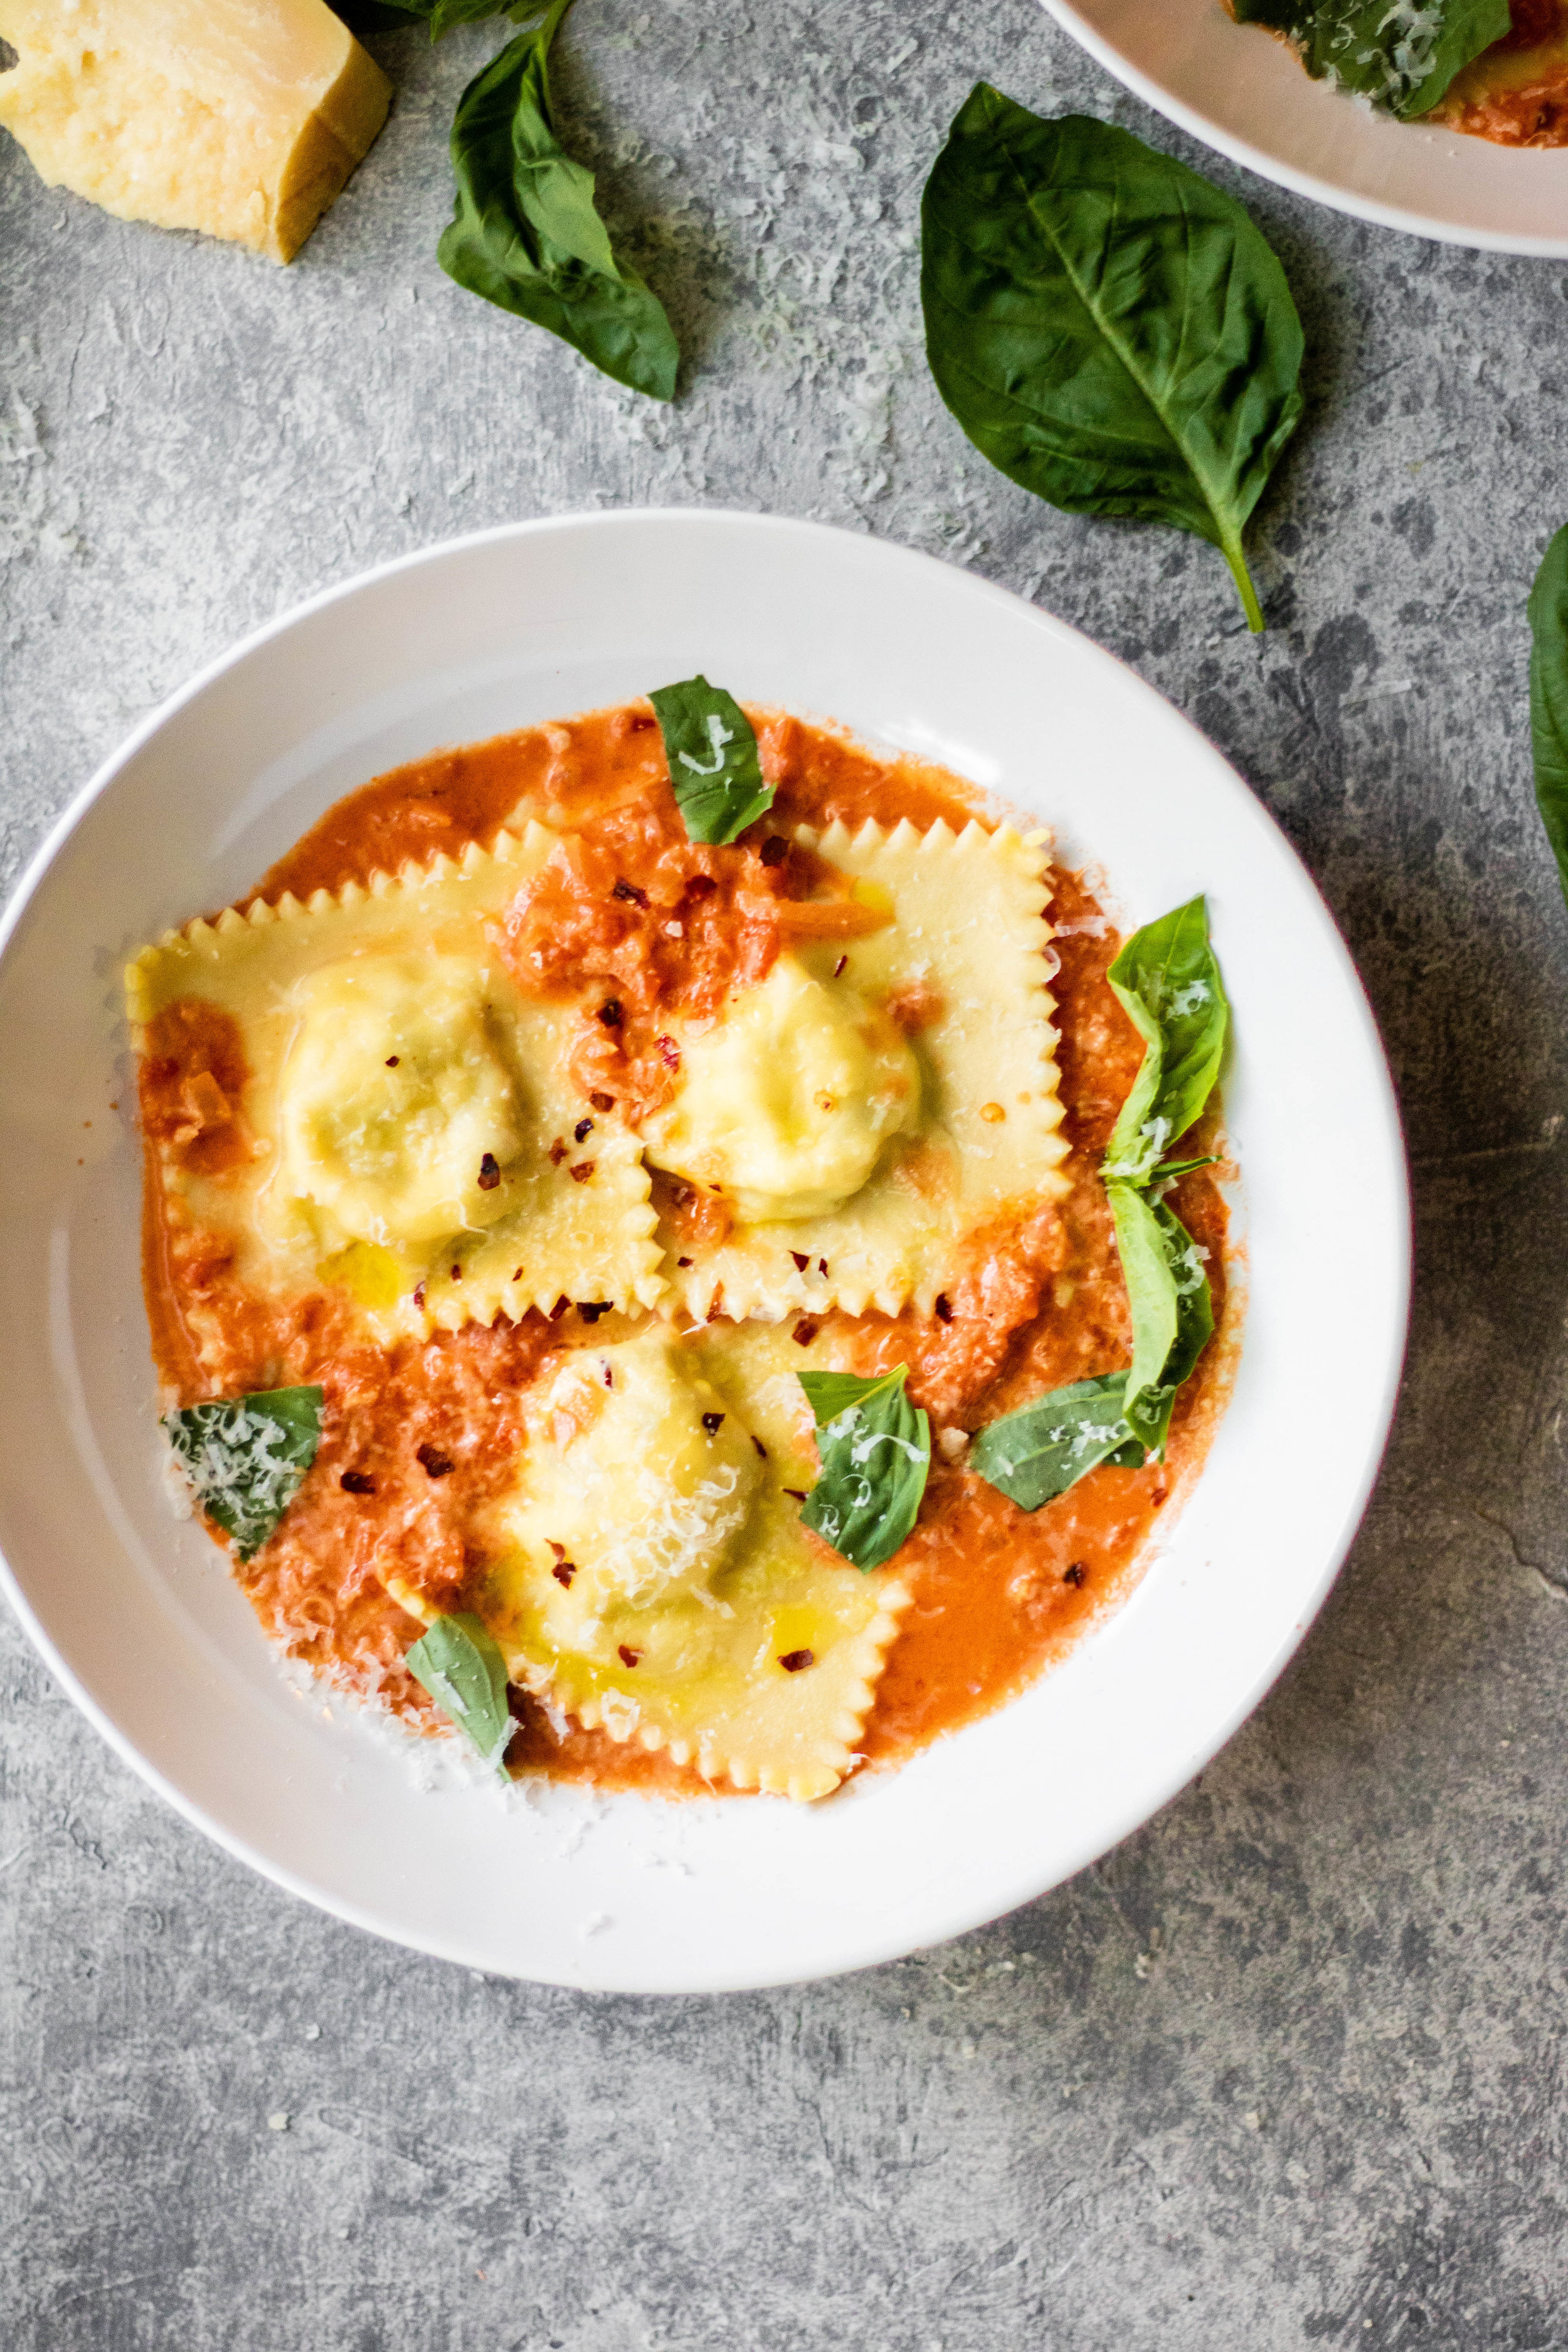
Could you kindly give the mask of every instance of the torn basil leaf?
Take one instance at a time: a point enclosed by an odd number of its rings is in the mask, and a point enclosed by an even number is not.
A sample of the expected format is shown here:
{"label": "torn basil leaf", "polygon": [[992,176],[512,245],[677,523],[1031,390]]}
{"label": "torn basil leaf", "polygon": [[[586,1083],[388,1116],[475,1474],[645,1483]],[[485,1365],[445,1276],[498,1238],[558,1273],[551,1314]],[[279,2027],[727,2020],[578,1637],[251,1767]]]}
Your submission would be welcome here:
{"label": "torn basil leaf", "polygon": [[482,1620],[471,1613],[458,1612],[437,1616],[423,1637],[405,1653],[405,1664],[438,1706],[465,1733],[483,1761],[499,1769],[516,1727],[508,1708],[506,1668],[500,1649]]}
{"label": "torn basil leaf", "polygon": [[1511,29],[1510,0],[1233,0],[1233,13],[1239,23],[1256,23],[1284,34],[1297,48],[1307,71],[1315,79],[1326,79],[1407,121],[1436,108],[1458,73]]}
{"label": "torn basil leaf", "polygon": [[248,1561],[270,1536],[315,1459],[321,1433],[323,1390],[317,1384],[245,1394],[231,1400],[216,1400],[176,1410],[163,1417],[162,1426],[204,1512],[231,1537],[239,1560]]}
{"label": "torn basil leaf", "polygon": [[449,142],[458,191],[456,212],[437,247],[438,263],[458,283],[507,311],[546,328],[613,379],[658,400],[673,398],[679,350],[663,306],[640,278],[617,259],[595,203],[595,175],[563,152],[553,128],[548,75],[549,50],[570,0],[555,0],[541,21],[521,33],[468,84],[458,103]]}
{"label": "torn basil leaf", "polygon": [[763,777],[754,731],[733,697],[700,676],[653,691],[649,697],[659,722],[672,787],[690,840],[707,844],[728,844],[773,805],[774,790]]}
{"label": "torn basil leaf", "polygon": [[1226,1037],[1229,1008],[1209,939],[1205,900],[1201,895],[1131,936],[1110,968],[1107,980],[1144,1041],[1145,1055],[1110,1139],[1100,1173],[1107,1179],[1142,1185],[1155,1177],[1166,1150],[1191,1128],[1205,1108],[1217,1078]]}
{"label": "torn basil leaf", "polygon": [[872,1378],[821,1370],[796,1375],[816,1418],[822,1474],[802,1507],[801,1519],[852,1564],[868,1570],[889,1559],[913,1529],[930,1471],[930,1426],[927,1413],[912,1407],[906,1394],[907,1368]]}
{"label": "torn basil leaf", "polygon": [[1564,898],[1568,899],[1568,526],[1552,538],[1539,570],[1529,602],[1528,614],[1533,637],[1530,666],[1530,703],[1535,790],[1541,816],[1556,860]]}
{"label": "torn basil leaf", "polygon": [[1144,1461],[1145,1448],[1133,1435],[1122,1411],[1128,1374],[1120,1371],[1080,1381],[1050,1392],[981,1431],[971,1450],[967,1465],[1025,1510],[1033,1511],[1063,1493],[1100,1464],[1136,1467]]}
{"label": "torn basil leaf", "polygon": [[1198,1246],[1171,1210],[1130,1187],[1113,1182],[1108,1188],[1133,1325],[1133,1363],[1126,1377],[1123,1408],[1131,1431],[1150,1452],[1163,1457],[1175,1392],[1192,1371],[1213,1330],[1212,1297]]}

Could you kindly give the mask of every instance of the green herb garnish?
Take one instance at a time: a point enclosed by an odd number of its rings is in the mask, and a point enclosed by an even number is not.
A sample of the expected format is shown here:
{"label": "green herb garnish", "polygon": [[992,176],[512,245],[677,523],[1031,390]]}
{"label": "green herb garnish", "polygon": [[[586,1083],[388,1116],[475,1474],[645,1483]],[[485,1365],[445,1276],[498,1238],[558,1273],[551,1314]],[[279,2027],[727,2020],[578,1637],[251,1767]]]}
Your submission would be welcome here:
{"label": "green herb garnish", "polygon": [[911,1406],[906,1392],[907,1367],[871,1379],[826,1370],[797,1374],[816,1418],[822,1473],[802,1508],[801,1518],[846,1559],[867,1571],[884,1563],[899,1549],[914,1527],[930,1471],[930,1426],[927,1413]]}
{"label": "green herb garnish", "polygon": [[595,203],[595,175],[564,153],[553,129],[548,74],[550,47],[571,0],[554,0],[540,21],[520,34],[467,87],[458,103],[449,142],[458,192],[455,215],[437,248],[439,264],[460,286],[560,337],[616,381],[661,401],[674,394],[679,355],[675,335],[659,300],[635,272],[618,261]]}
{"label": "green herb garnish", "polygon": [[1552,539],[1537,575],[1527,609],[1533,637],[1530,666],[1530,703],[1536,797],[1544,826],[1557,862],[1563,895],[1568,899],[1568,526]]}
{"label": "green herb garnish", "polygon": [[423,1637],[405,1653],[405,1664],[439,1707],[464,1732],[485,1763],[500,1769],[515,1727],[508,1707],[506,1665],[494,1638],[477,1614],[459,1612],[437,1616]]}
{"label": "green herb garnish", "polygon": [[1307,71],[1316,79],[1326,79],[1407,121],[1436,108],[1457,75],[1485,49],[1508,34],[1512,23],[1509,0],[1233,0],[1233,13],[1239,22],[1258,24],[1285,35],[1296,47]]}
{"label": "green herb garnish", "polygon": [[163,1417],[162,1425],[205,1513],[231,1537],[239,1560],[248,1561],[270,1536],[316,1457],[321,1433],[323,1390],[317,1384],[247,1394],[178,1409]]}
{"label": "green herb garnish", "polygon": [[1252,629],[1265,625],[1242,551],[1241,532],[1301,414],[1302,327],[1279,260],[1240,205],[1199,174],[1121,130],[1079,115],[1047,121],[981,82],[958,114],[923,193],[921,286],[929,362],[942,396],[971,441],[1011,479],[1066,511],[1170,523],[1208,540],[1226,555]]}
{"label": "green herb garnish", "polygon": [[1211,1093],[1223,1055],[1229,1009],[1208,936],[1205,899],[1200,896],[1131,936],[1109,969],[1108,982],[1145,1043],[1144,1059],[1110,1139],[1101,1171],[1106,1178],[1142,1184],[1159,1173],[1163,1153],[1193,1125]]}
{"label": "green herb garnish", "polygon": [[649,696],[659,723],[672,786],[690,840],[707,844],[728,844],[773,805],[774,792],[763,777],[754,731],[733,697],[700,676],[653,691]]}
{"label": "green herb garnish", "polygon": [[1146,1449],[1133,1435],[1122,1410],[1128,1374],[1121,1371],[1071,1384],[1050,1393],[985,1428],[975,1439],[967,1465],[1023,1508],[1032,1511],[1060,1495],[1101,1463],[1131,1467],[1142,1464]]}

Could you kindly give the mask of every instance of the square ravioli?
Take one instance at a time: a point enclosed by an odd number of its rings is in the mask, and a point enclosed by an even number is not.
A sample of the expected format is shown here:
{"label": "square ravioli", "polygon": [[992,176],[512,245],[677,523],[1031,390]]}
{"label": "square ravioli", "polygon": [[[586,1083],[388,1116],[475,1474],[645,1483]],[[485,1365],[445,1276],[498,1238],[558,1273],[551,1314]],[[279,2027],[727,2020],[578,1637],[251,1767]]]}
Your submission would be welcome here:
{"label": "square ravioli", "polygon": [[571,1076],[562,1013],[518,992],[489,935],[520,884],[552,853],[559,836],[531,822],[520,837],[503,832],[493,845],[311,897],[253,903],[167,934],[128,966],[126,997],[143,1076],[144,1125],[167,1219],[212,1234],[241,1281],[269,1296],[299,1296],[325,1285],[351,1297],[380,1339],[552,1307],[562,1296],[628,1308],[650,1305],[661,1291],[649,1188],[636,1139],[594,1113]]}
{"label": "square ravioli", "polygon": [[795,1310],[931,1310],[969,1235],[1010,1211],[1059,1197],[1067,1188],[1049,975],[1047,857],[1012,829],[938,824],[797,829],[796,840],[847,878],[858,900],[883,918],[866,937],[805,945],[780,958],[763,983],[732,992],[717,1021],[679,1035],[684,1081],[670,1105],[644,1125],[653,1165],[712,1188],[732,1213],[722,1238],[666,1237],[666,1275],[691,1315],[777,1319]]}

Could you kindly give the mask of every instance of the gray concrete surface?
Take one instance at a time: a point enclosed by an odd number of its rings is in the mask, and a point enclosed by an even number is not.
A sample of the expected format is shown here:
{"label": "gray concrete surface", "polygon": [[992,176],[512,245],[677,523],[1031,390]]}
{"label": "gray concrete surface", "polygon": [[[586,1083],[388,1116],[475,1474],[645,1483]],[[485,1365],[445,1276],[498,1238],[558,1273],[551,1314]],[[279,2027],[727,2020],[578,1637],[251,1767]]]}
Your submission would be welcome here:
{"label": "gray concrete surface", "polygon": [[[1308,322],[1310,412],[1255,537],[1273,629],[1252,645],[1213,552],[1171,534],[1069,521],[991,474],[940,411],[918,344],[917,190],[952,111],[980,73],[1042,110],[1084,106],[1205,162],[1089,66],[1026,0],[837,0],[783,8],[728,0],[583,0],[564,39],[563,112],[684,335],[688,382],[675,407],[656,412],[447,283],[432,255],[447,202],[445,126],[491,34],[379,42],[400,94],[382,143],[295,268],[107,220],[0,156],[0,750],[7,878],[100,755],[192,667],[306,591],[461,529],[604,503],[730,501],[820,516],[948,555],[1049,604],[1133,662],[1230,754],[1300,845],[1347,931],[1376,1003],[1402,1090],[1419,1194],[1420,1278],[1409,1381],[1387,1470],[1346,1574],[1293,1671],[1195,1788],[1076,1883],[959,1944],[846,1982],[720,2001],[604,2000],[474,1979],[341,1928],[249,1876],[161,1808],[79,1719],[6,1621],[0,1814],[0,2340],[22,2352],[1277,2352],[1309,2345],[1543,2352],[1567,2347],[1563,1883],[1568,1573],[1562,1412],[1568,1304],[1568,921],[1529,800],[1522,603],[1541,544],[1568,510],[1563,457],[1568,269],[1454,251],[1360,227],[1215,164],[1276,241]],[[1302,1167],[1321,1195],[1324,1282],[1347,1202],[1331,1165]]]}

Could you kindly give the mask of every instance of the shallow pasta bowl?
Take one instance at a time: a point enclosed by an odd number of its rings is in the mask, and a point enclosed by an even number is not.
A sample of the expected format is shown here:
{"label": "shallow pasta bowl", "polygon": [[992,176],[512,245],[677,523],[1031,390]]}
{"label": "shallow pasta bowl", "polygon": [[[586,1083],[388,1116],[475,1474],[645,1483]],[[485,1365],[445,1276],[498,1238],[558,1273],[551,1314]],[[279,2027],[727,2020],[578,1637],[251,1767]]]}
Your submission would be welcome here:
{"label": "shallow pasta bowl", "polygon": [[1256,25],[1237,25],[1218,0],[1043,0],[1051,14],[1099,62],[1156,110],[1216,151],[1286,188],[1373,224],[1470,247],[1544,257],[1568,257],[1568,151],[1509,148],[1454,131],[1397,121],[1309,77],[1287,47]]}
{"label": "shallow pasta bowl", "polygon": [[[1203,1765],[1268,1688],[1329,1589],[1363,1508],[1386,1434],[1404,1344],[1409,1244],[1403,1149],[1384,1058],[1353,969],[1303,868],[1244,784],[1194,730],[1132,674],[1061,623],[957,570],[858,535],[748,515],[647,512],[528,523],[440,547],[322,595],[237,647],[163,707],[103,769],[42,850],[11,908],[0,959],[0,1253],[10,1338],[0,1356],[0,1538],[13,1603],[58,1676],[120,1753],[200,1828],[289,1890],[397,1941],[492,1971],[624,1991],[691,1991],[798,1979],[888,1958],[988,1919],[1066,1878],[1148,1817]],[[736,1799],[670,1803],[547,1786],[526,1800],[449,1765],[426,1788],[434,1742],[409,1741],[285,1674],[207,1537],[172,1517],[163,1486],[138,1262],[139,1158],[120,975],[125,953],[169,925],[240,895],[334,799],[372,775],[431,750],[630,697],[700,667],[752,699],[845,720],[864,737],[933,757],[1058,830],[1066,856],[1100,863],[1126,919],[1140,922],[1205,889],[1237,1023],[1226,1118],[1244,1177],[1236,1226],[1250,1303],[1233,1398],[1201,1478],[1129,1601],[1009,1707],[816,1807]],[[1309,1174],[1328,1160],[1356,1213],[1337,1228],[1331,1302],[1321,1281],[1321,1197]]]}

